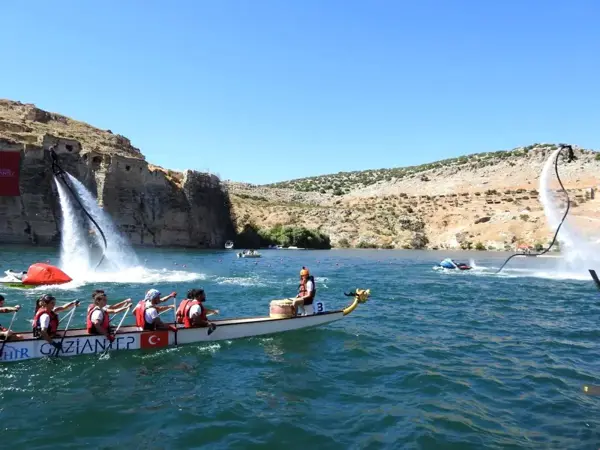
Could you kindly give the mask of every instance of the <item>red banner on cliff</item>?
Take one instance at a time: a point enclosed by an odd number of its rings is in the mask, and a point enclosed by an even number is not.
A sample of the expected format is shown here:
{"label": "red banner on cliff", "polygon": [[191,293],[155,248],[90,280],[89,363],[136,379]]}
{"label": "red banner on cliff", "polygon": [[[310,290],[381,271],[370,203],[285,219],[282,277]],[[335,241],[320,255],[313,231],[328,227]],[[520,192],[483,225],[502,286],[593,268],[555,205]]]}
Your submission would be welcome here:
{"label": "red banner on cliff", "polygon": [[19,182],[20,160],[21,155],[19,151],[0,151],[0,196],[20,196]]}

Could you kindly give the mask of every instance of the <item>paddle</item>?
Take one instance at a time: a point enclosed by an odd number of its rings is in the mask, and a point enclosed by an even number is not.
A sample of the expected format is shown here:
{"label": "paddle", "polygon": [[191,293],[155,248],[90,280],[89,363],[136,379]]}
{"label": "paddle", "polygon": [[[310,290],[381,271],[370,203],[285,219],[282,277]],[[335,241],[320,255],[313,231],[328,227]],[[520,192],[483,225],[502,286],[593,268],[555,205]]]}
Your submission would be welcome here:
{"label": "paddle", "polygon": [[66,336],[70,323],[71,320],[78,305],[79,305],[79,301],[76,301],[75,306],[74,306],[72,311],[70,314],[66,327],[64,331],[59,345],[56,349],[55,354],[54,352],[54,357],[57,357],[59,353],[60,349],[62,349],[62,344]]}
{"label": "paddle", "polygon": [[208,330],[208,334],[209,336],[216,330],[217,326],[213,323],[212,322]]}
{"label": "paddle", "polygon": [[0,348],[0,357],[2,357],[4,347],[9,338],[10,331],[12,327],[13,323],[17,313],[17,311],[16,310],[13,314],[10,324],[6,332],[6,336]]}
{"label": "paddle", "polygon": [[176,315],[177,304],[176,303],[176,299],[174,296],[173,300],[174,308],[173,306],[174,324],[174,332],[175,346],[179,345],[178,344],[177,339],[178,335],[178,331]]}
{"label": "paddle", "polygon": [[[117,334],[132,305],[129,305],[127,309],[125,311],[113,335],[114,337]],[[100,356],[100,358],[101,358],[106,355],[108,351],[112,346],[112,342],[110,342],[109,345]]]}
{"label": "paddle", "polygon": [[600,280],[598,276],[595,271],[596,270],[589,269],[590,274],[595,283],[599,290],[600,290]]}
{"label": "paddle", "polygon": [[583,390],[586,394],[595,396],[600,395],[600,388],[599,386],[589,385],[584,385],[583,388]]}

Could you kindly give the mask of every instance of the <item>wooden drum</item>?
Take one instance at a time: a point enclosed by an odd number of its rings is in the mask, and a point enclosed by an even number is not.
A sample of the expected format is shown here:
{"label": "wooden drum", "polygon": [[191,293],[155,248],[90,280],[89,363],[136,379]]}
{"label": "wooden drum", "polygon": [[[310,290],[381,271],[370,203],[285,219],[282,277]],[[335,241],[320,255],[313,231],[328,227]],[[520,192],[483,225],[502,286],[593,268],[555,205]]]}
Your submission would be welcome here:
{"label": "wooden drum", "polygon": [[270,306],[270,318],[290,318],[294,316],[292,309],[293,301],[286,299],[282,300],[275,300],[271,301]]}

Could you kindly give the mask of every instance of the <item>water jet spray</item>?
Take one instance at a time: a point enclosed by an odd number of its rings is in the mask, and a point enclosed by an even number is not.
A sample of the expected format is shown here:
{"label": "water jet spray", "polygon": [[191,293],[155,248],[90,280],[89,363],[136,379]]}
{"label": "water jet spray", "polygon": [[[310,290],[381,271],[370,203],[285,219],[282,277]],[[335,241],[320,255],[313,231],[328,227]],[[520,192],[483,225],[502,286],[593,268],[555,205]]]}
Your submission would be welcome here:
{"label": "water jet spray", "polygon": [[49,150],[52,161],[52,172],[57,179],[61,180],[82,210],[99,231],[104,244],[104,250],[100,259],[95,268],[96,269],[100,266],[104,259],[107,248],[107,241],[103,231],[96,221],[83,205],[71,186],[66,175],[67,175],[58,162],[58,158],[53,145]]}
{"label": "water jet spray", "polygon": [[512,258],[518,256],[535,257],[543,255],[551,249],[555,243],[559,232],[568,215],[571,204],[569,196],[560,178],[558,170],[558,159],[563,150],[567,150],[567,162],[571,162],[577,159],[575,156],[571,145],[560,144],[560,149],[556,152],[554,164],[555,173],[561,188],[567,199],[567,206],[564,214],[558,226],[551,242],[547,248],[541,252],[537,253],[530,253],[526,254],[516,253],[508,257],[506,261],[502,265],[494,274],[498,274]]}

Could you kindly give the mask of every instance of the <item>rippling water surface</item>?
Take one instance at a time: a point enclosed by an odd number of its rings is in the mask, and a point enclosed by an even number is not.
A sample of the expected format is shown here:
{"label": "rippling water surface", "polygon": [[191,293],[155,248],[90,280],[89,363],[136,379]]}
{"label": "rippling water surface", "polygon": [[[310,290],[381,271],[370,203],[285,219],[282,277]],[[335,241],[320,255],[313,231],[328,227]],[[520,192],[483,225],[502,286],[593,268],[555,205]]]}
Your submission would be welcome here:
{"label": "rippling water surface", "polygon": [[[60,300],[89,299],[92,289],[104,288],[113,302],[129,297],[137,300],[152,286],[167,294],[175,289],[182,299],[189,288],[202,286],[208,292],[207,306],[220,309],[222,318],[267,314],[270,300],[295,295],[300,267],[307,265],[316,278],[319,296],[331,310],[349,303],[342,293],[355,288],[371,288],[373,297],[344,320],[318,328],[272,336],[162,350],[111,353],[105,360],[92,355],[52,360],[38,360],[0,365],[0,419],[3,448],[136,448],[145,449],[196,448],[229,449],[235,448],[338,449],[419,448],[442,449],[522,448],[593,449],[600,447],[600,398],[584,393],[582,385],[600,385],[599,340],[600,295],[586,275],[572,276],[556,270],[557,259],[512,260],[507,271],[494,275],[506,255],[486,253],[456,254],[457,259],[475,258],[476,271],[449,274],[432,270],[433,265],[447,255],[439,252],[384,251],[264,251],[261,260],[237,259],[234,251],[196,252],[164,250],[138,250],[143,267],[112,274],[91,274],[87,279],[50,289]],[[59,262],[55,249],[3,249],[0,254],[4,269],[25,269],[33,261]],[[40,290],[1,289],[9,305],[23,305],[14,328],[24,330]],[[72,321],[84,324],[83,309]],[[5,314],[1,323],[10,323],[10,314]]]}

